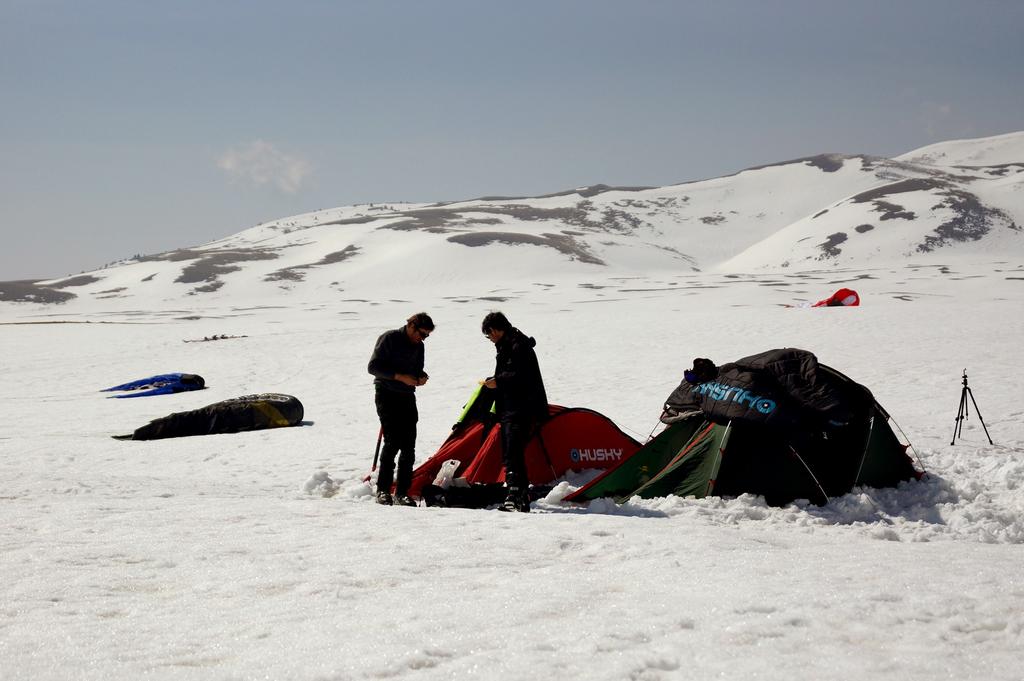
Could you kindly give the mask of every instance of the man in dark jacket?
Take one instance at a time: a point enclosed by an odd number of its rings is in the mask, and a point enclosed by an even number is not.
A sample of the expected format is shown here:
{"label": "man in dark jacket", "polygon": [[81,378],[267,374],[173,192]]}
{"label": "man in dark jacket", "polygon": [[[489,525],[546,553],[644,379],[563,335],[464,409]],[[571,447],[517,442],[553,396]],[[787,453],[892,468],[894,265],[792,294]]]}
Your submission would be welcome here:
{"label": "man in dark jacket", "polygon": [[529,512],[528,479],[524,454],[527,442],[536,429],[549,415],[547,397],[534,348],[537,342],[513,326],[501,312],[491,312],[482,321],[482,332],[496,347],[496,364],[494,374],[482,383],[487,387],[496,390],[495,407],[501,427],[503,458],[508,495],[499,510]]}
{"label": "man in dark jacket", "polygon": [[[374,376],[375,404],[380,421],[383,440],[377,484],[376,501],[381,504],[415,506],[415,501],[408,496],[415,456],[416,425],[418,421],[415,393],[416,388],[425,385],[429,377],[424,371],[425,353],[423,343],[434,329],[434,324],[428,313],[420,312],[409,318],[405,326],[384,333],[378,338],[368,365],[368,372]],[[395,483],[395,498],[390,494],[393,482]],[[395,481],[395,466],[396,454],[398,467]]]}

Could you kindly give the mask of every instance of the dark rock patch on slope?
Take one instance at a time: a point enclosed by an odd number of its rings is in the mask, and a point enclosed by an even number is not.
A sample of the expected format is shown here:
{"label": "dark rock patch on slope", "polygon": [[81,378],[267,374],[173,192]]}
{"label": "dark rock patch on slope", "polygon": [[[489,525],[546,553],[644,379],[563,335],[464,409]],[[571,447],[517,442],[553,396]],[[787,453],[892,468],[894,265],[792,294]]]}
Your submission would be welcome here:
{"label": "dark rock patch on slope", "polygon": [[613,191],[630,192],[637,192],[656,188],[655,187],[643,186],[611,186],[603,184],[597,184],[591,186],[569,190],[533,197],[506,197],[496,196],[482,197],[475,200],[482,201],[516,201],[537,198],[541,199],[548,198],[556,198],[565,196],[578,195],[584,198],[591,198],[600,194]]}
{"label": "dark rock patch on slope", "polygon": [[88,285],[100,281],[100,278],[90,275],[80,275],[49,284],[48,287],[58,289],[62,289],[70,287],[76,287]]}
{"label": "dark rock patch on slope", "polygon": [[19,280],[13,281],[0,282],[0,301],[38,303],[49,304],[66,302],[78,297],[74,294],[48,286],[37,285],[35,280]]}
{"label": "dark rock patch on slope", "polygon": [[447,209],[442,208],[413,210],[401,214],[401,220],[381,225],[380,229],[405,231],[410,230],[422,230],[433,233],[443,233],[460,232],[477,226],[502,224],[500,217],[490,218],[478,216],[480,214],[502,216],[525,222],[555,222],[589,232],[600,232],[626,234],[631,233],[644,224],[642,220],[628,212],[610,207],[603,208],[598,216],[592,216],[593,204],[589,201],[582,201],[571,207],[553,208],[541,208],[523,204],[514,204],[491,206],[475,206]]}
{"label": "dark rock patch on slope", "polygon": [[1013,163],[1001,164],[987,166],[981,166],[959,165],[953,167],[960,169],[982,172],[990,176],[997,177],[1004,177],[1011,174],[1016,174],[1024,171],[1024,163],[1018,162]]}
{"label": "dark rock patch on slope", "polygon": [[220,276],[242,269],[237,263],[267,260],[272,260],[279,257],[278,253],[270,249],[242,248],[211,251],[203,251],[184,249],[146,258],[146,260],[159,260],[176,261],[195,260],[181,270],[181,274],[175,279],[175,283],[214,283]]}
{"label": "dark rock patch on slope", "polygon": [[834,153],[827,153],[814,156],[798,158],[781,162],[751,167],[740,172],[752,171],[797,164],[802,164],[817,168],[828,173],[835,172],[842,168],[846,160],[854,159],[860,157]]}
{"label": "dark rock patch on slope", "polygon": [[977,241],[986,235],[999,221],[1012,230],[1019,231],[1020,227],[1016,225],[1004,211],[986,206],[974,194],[964,191],[951,189],[945,193],[945,200],[932,208],[934,209],[946,208],[953,211],[955,215],[952,219],[942,224],[917,247],[918,252],[930,252],[939,247],[958,242]]}
{"label": "dark rock patch on slope", "polygon": [[305,271],[317,267],[340,263],[356,255],[361,249],[356,246],[350,245],[339,251],[333,252],[325,256],[320,260],[314,263],[293,266],[275,271],[263,277],[265,281],[279,281],[283,280],[294,281],[302,281],[305,276]]}
{"label": "dark rock patch on slope", "polygon": [[945,182],[929,178],[911,178],[872,189],[856,195],[849,200],[854,203],[861,203],[871,201],[876,201],[895,194],[944,188],[949,185]]}
{"label": "dark rock patch on slope", "polygon": [[837,257],[842,251],[837,247],[848,240],[847,234],[843,232],[838,232],[830,235],[827,240],[818,246],[822,250],[822,254],[818,259]]}
{"label": "dark rock patch on slope", "polygon": [[912,211],[908,211],[902,206],[886,201],[875,200],[873,211],[881,213],[880,221],[884,221],[894,219],[915,220],[916,214]]}
{"label": "dark rock patch on slope", "polygon": [[552,248],[570,257],[570,259],[590,264],[605,265],[606,263],[590,253],[586,246],[570,236],[563,234],[548,234],[536,235],[501,232],[477,232],[448,236],[448,241],[471,247],[478,247],[496,243],[502,243],[512,245],[524,244]]}

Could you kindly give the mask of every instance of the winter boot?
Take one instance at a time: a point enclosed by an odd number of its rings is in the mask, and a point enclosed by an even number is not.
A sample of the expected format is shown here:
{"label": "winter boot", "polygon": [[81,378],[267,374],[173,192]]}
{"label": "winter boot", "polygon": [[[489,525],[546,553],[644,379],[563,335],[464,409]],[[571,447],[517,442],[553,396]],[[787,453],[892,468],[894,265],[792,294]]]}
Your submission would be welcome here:
{"label": "winter boot", "polygon": [[394,501],[391,494],[389,492],[381,490],[377,492],[376,497],[376,503],[383,505],[393,505]]}
{"label": "winter boot", "polygon": [[507,497],[498,508],[499,511],[508,512],[530,512],[530,503],[528,495],[526,491],[515,488],[510,488]]}

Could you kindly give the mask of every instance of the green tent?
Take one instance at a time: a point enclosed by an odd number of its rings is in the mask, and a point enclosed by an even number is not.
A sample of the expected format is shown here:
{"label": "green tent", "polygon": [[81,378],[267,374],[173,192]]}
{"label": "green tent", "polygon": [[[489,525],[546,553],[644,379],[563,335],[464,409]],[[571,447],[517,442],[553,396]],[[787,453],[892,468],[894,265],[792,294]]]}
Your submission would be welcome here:
{"label": "green tent", "polygon": [[670,424],[632,456],[624,460],[617,466],[607,470],[589,483],[572,494],[565,500],[581,502],[604,497],[617,497],[630,494],[640,486],[650,481],[661,472],[675,459],[682,455],[686,446],[695,436],[700,428],[706,428],[709,424],[702,418],[692,418]]}
{"label": "green tent", "polygon": [[712,492],[729,442],[731,429],[728,425],[723,427],[701,419],[694,435],[670,462],[650,480],[631,492],[621,495],[619,499],[620,504],[635,495],[645,499],[671,495],[701,498]]}
{"label": "green tent", "polygon": [[797,499],[807,499],[815,503],[827,503],[831,497],[847,493],[855,486],[893,487],[904,481],[920,477],[906,453],[907,445],[902,444],[891,429],[889,415],[876,403],[867,422],[852,425],[826,433],[784,433],[748,423],[715,423],[699,412],[673,423],[623,463],[566,497],[566,501],[583,502],[602,497],[612,497],[621,503],[632,497],[651,498],[672,495],[699,498],[710,496],[731,497],[746,493],[762,495],[769,505],[783,505]]}

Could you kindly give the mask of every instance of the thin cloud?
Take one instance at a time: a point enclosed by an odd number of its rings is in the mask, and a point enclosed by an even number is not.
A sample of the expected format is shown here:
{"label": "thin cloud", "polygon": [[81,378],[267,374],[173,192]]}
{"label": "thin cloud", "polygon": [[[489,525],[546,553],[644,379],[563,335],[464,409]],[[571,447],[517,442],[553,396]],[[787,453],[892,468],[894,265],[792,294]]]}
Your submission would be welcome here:
{"label": "thin cloud", "polygon": [[311,164],[302,158],[284,153],[270,143],[263,140],[257,140],[245,146],[229,149],[217,161],[218,167],[234,179],[249,182],[256,186],[273,186],[288,194],[295,194],[312,172]]}

